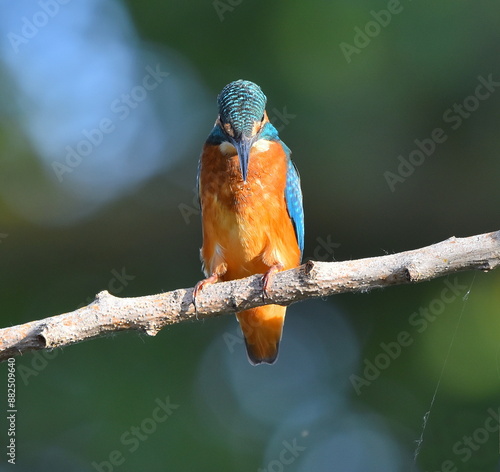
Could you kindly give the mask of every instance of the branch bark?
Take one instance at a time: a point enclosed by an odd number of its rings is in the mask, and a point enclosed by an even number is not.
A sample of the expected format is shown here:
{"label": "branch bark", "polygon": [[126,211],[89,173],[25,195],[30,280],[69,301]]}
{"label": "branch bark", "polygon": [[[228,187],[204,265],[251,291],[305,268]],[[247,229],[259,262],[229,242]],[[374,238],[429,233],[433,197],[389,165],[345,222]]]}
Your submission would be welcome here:
{"label": "branch bark", "polygon": [[488,271],[500,266],[500,231],[464,238],[450,238],[442,242],[423,248],[391,255],[340,262],[320,262],[310,261],[297,268],[276,274],[272,283],[270,297],[264,300],[261,288],[261,276],[256,275],[243,279],[206,286],[197,298],[197,314],[192,303],[192,288],[175,290],[170,292],[134,298],[117,298],[105,291],[100,292],[91,304],[74,311],[40,320],[0,330],[0,361],[31,350],[51,349],[114,333],[118,331],[135,330],[154,336],[165,326],[181,322],[213,317],[271,303],[286,305],[306,299],[348,292],[364,291],[386,286],[421,282],[461,271],[474,270]]}

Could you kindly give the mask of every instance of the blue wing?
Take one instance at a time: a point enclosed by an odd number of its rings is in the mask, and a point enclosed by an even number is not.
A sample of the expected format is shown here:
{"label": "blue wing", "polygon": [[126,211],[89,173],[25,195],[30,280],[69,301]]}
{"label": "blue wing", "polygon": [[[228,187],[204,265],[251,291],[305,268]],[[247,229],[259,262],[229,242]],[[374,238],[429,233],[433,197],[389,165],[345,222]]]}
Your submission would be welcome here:
{"label": "blue wing", "polygon": [[293,224],[299,247],[301,251],[301,257],[304,249],[304,217],[302,197],[302,193],[300,185],[300,177],[296,167],[290,158],[288,160],[287,179],[285,192],[285,196],[288,212]]}

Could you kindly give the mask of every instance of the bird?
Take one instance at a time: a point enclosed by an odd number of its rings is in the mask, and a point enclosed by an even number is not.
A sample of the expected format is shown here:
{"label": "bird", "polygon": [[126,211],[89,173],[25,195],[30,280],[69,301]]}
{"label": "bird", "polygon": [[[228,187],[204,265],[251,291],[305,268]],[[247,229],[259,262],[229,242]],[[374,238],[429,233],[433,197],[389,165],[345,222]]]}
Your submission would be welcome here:
{"label": "bird", "polygon": [[[193,300],[196,307],[196,298],[207,284],[238,279],[261,273],[263,294],[268,296],[273,277],[277,272],[300,266],[304,248],[304,221],[303,202],[299,173],[291,158],[291,151],[280,138],[277,130],[270,121],[265,108],[267,99],[259,86],[251,81],[239,79],[226,85],[217,97],[218,115],[213,128],[203,146],[198,166],[197,186],[201,210],[203,243],[200,252],[205,278],[195,285]],[[249,361],[252,365],[273,364],[277,359],[286,311],[286,306],[272,304],[236,312],[245,341]]]}

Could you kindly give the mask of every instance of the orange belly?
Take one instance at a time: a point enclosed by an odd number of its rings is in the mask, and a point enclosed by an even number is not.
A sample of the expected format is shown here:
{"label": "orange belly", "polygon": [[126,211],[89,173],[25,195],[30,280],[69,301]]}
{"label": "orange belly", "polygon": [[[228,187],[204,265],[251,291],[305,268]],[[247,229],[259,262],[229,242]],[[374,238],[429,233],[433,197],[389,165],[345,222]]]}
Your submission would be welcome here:
{"label": "orange belly", "polygon": [[242,182],[237,153],[226,157],[221,153],[218,146],[212,146],[203,153],[200,181],[200,196],[202,208],[203,228],[203,245],[201,253],[206,275],[217,273],[222,280],[230,280],[266,272],[272,265],[281,264],[285,269],[296,267],[300,262],[300,251],[293,226],[287,211],[285,197],[286,173],[287,165],[286,156],[279,143],[267,142],[270,146],[263,152],[251,149],[247,182]]}

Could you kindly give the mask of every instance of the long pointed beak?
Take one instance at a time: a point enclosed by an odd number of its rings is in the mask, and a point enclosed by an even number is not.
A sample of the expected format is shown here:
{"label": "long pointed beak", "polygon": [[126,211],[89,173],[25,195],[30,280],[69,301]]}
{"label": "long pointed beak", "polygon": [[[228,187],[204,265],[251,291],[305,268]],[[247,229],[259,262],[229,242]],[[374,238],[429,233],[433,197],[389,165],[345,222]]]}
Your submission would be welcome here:
{"label": "long pointed beak", "polygon": [[242,135],[240,139],[234,142],[238,155],[243,181],[246,182],[248,171],[249,158],[250,154],[250,150],[254,142],[255,137],[249,137]]}

